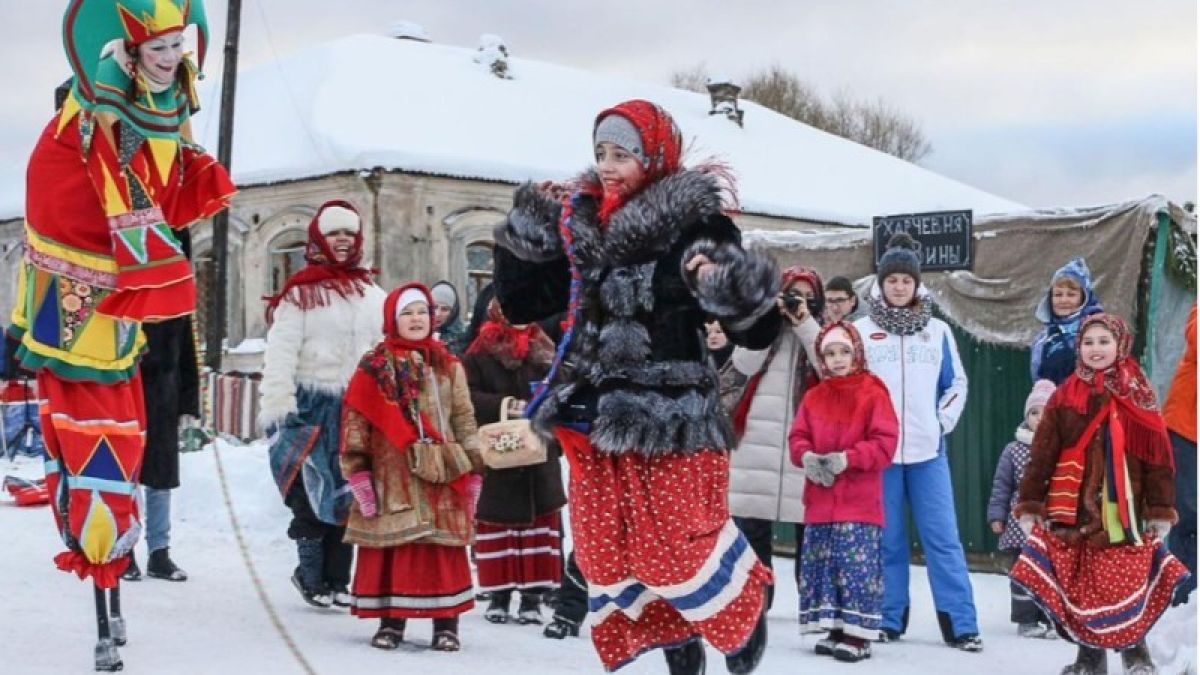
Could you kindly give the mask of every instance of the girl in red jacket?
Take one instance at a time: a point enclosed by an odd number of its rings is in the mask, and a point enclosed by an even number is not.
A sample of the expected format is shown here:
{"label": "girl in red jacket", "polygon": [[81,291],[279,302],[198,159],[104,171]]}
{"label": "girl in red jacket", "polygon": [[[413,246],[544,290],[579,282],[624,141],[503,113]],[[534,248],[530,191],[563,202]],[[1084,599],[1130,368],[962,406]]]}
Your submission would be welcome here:
{"label": "girl in red jacket", "polygon": [[870,657],[870,643],[880,631],[883,584],[880,545],[883,522],[882,473],[892,462],[898,438],[898,423],[885,384],[867,370],[861,338],[852,324],[839,321],[826,326],[815,340],[824,379],[806,394],[797,411],[789,437],[791,462],[804,468],[808,481],[803,496],[806,525],[802,550],[799,618],[802,632],[830,631],[827,637],[817,642],[816,652],[852,663]]}

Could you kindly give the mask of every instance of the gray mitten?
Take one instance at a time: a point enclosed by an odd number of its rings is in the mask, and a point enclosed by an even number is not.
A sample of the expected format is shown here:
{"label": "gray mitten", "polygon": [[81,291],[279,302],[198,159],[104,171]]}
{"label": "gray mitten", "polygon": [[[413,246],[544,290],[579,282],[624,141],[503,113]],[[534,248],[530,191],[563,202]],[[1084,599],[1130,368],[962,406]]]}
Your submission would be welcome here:
{"label": "gray mitten", "polygon": [[811,452],[804,454],[802,460],[802,464],[807,478],[811,481],[826,487],[832,486],[834,476],[824,464],[821,459],[821,456]]}
{"label": "gray mitten", "polygon": [[836,476],[845,471],[848,465],[848,460],[844,451],[839,451],[819,456],[821,463],[832,475]]}

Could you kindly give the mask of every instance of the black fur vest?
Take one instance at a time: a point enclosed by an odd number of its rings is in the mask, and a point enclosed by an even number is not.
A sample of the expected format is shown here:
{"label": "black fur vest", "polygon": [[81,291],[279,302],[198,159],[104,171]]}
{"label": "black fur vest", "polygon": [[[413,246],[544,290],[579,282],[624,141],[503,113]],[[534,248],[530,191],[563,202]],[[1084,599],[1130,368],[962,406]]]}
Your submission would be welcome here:
{"label": "black fur vest", "polygon": [[[637,452],[648,457],[673,452],[729,449],[733,441],[731,427],[720,403],[717,378],[705,347],[703,322],[711,316],[720,319],[733,342],[757,349],[766,348],[779,330],[780,313],[773,311],[779,278],[771,259],[741,249],[739,230],[721,210],[721,190],[715,178],[698,171],[681,171],[649,185],[613,214],[605,228],[599,221],[597,199],[577,195],[570,223],[575,260],[582,278],[576,334],[555,387],[534,418],[535,427],[546,436],[562,421],[590,423],[590,441],[597,450],[613,453]],[[561,204],[527,183],[516,190],[512,212],[496,230],[495,290],[505,313],[513,323],[528,323],[562,311],[567,303],[570,270],[559,230]],[[716,269],[700,279],[684,270],[685,262],[700,253],[717,263]]]}

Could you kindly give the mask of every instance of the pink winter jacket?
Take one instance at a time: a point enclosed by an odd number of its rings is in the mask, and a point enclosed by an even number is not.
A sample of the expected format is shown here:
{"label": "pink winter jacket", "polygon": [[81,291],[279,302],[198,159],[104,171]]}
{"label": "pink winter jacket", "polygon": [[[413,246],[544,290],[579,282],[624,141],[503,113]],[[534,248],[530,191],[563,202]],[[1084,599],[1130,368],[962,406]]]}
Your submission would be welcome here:
{"label": "pink winter jacket", "polygon": [[793,463],[799,466],[805,454],[811,452],[823,454],[845,450],[848,466],[829,488],[811,482],[806,486],[803,497],[806,524],[850,522],[884,525],[882,500],[882,471],[892,464],[898,437],[898,422],[885,385],[871,373],[862,372],[854,375],[826,379],[806,394],[797,411],[789,437],[790,456]]}

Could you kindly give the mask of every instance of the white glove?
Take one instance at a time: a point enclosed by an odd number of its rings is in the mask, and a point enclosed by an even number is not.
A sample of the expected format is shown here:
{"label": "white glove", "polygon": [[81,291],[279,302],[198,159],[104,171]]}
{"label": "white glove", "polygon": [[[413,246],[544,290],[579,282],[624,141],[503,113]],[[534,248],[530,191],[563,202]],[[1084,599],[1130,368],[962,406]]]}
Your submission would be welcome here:
{"label": "white glove", "polygon": [[1161,541],[1166,542],[1172,525],[1169,521],[1163,520],[1149,520],[1146,525],[1146,533],[1153,536]]}
{"label": "white glove", "polygon": [[845,451],[839,451],[819,456],[822,464],[834,477],[845,471],[848,466],[848,460]]}
{"label": "white glove", "polygon": [[1039,516],[1035,514],[1031,514],[1027,513],[1020,516],[1018,520],[1018,524],[1022,532],[1027,536],[1029,536],[1036,525],[1044,527],[1044,520]]}
{"label": "white glove", "polygon": [[821,456],[813,452],[809,452],[802,456],[802,464],[807,478],[811,481],[825,487],[830,487],[834,481],[834,475],[821,460]]}

